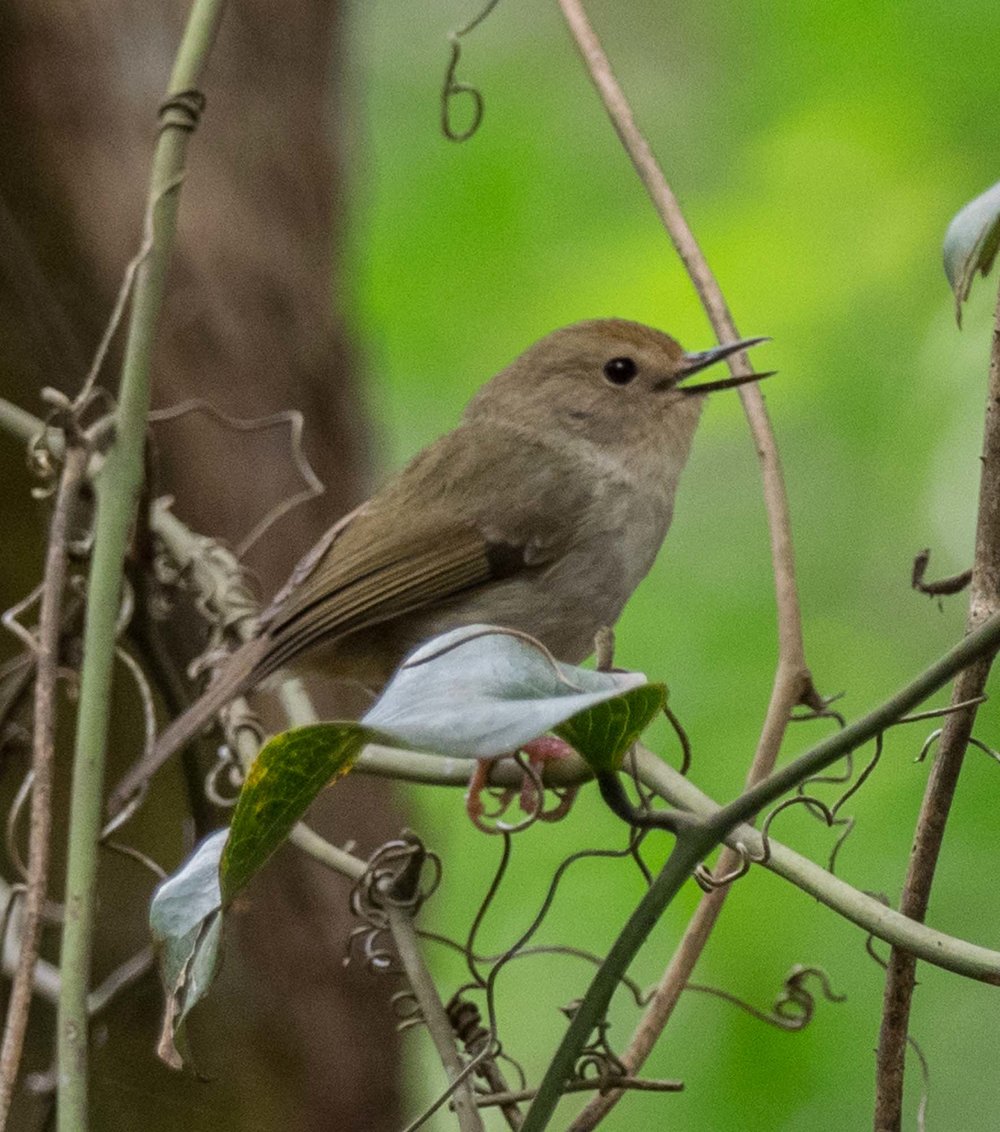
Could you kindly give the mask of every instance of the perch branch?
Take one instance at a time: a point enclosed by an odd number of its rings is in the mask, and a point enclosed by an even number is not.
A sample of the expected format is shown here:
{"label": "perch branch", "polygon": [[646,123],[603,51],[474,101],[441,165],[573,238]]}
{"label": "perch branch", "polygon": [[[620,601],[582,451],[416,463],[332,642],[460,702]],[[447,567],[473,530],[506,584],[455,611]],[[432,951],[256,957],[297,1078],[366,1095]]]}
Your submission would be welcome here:
{"label": "perch branch", "polygon": [[[948,816],[980,703],[974,702],[950,714],[945,721],[936,758],[931,769],[916,827],[916,833],[900,904],[901,913],[918,922],[925,917]],[[998,296],[990,359],[974,561],[971,580],[967,632],[973,632],[1000,609],[1000,300]],[[916,959],[909,953],[894,947],[887,970],[877,1061],[876,1099],[874,1121],[876,1132],[895,1132],[902,1124],[904,1070],[909,1018],[915,981]],[[958,676],[951,697],[953,705],[982,697],[993,659],[986,655]]]}
{"label": "perch branch", "polygon": [[[907,948],[929,962],[963,976],[1000,985],[1000,953],[934,930],[912,921],[771,837],[769,860],[760,860],[761,866],[783,878],[879,939]],[[354,766],[355,771],[417,784],[467,788],[472,769],[462,761],[419,752],[369,745]],[[717,814],[722,807],[652,752],[639,747],[638,777],[641,783],[675,806],[705,820]],[[544,784],[559,788],[586,783],[592,774],[580,758],[568,758],[545,766]],[[725,837],[728,845],[742,842],[756,860],[764,856],[764,844],[760,832],[747,825],[738,825]],[[518,788],[523,775],[511,760],[503,760],[493,767],[488,784],[502,788]]]}

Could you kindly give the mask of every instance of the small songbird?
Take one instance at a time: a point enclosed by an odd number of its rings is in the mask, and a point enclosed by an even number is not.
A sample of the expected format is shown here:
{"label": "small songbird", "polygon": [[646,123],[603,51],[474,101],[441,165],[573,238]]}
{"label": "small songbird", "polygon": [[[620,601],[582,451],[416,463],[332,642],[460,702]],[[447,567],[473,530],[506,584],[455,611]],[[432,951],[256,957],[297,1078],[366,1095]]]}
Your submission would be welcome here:
{"label": "small songbird", "polygon": [[533,345],[485,385],[470,401],[458,426],[425,449],[366,503],[334,526],[303,559],[260,620],[256,636],[225,660],[209,690],[161,733],[153,752],[122,780],[111,799],[112,811],[119,809],[163,761],[197,734],[228,701],[308,652],[312,666],[379,691],[406,654],[431,636],[468,624],[489,623],[522,631],[540,640],[558,659],[577,664],[592,651],[597,630],[615,623],[627,600],[652,565],[670,524],[678,484],[707,393],[759,379],[757,374],[691,385],[686,380],[704,368],[763,339],[747,339],[687,354],[672,337],[639,323],[610,319],[587,321],[556,330]]}

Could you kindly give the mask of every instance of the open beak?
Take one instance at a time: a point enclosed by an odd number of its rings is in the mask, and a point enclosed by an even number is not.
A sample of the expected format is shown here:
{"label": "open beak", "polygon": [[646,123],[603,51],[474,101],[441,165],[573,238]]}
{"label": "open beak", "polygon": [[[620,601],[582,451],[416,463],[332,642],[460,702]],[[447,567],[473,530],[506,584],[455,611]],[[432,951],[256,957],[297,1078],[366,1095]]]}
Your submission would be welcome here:
{"label": "open beak", "polygon": [[[678,387],[692,375],[740,351],[769,340],[765,337],[755,337],[724,344],[704,351],[685,354],[682,365],[674,384]],[[760,380],[773,375],[773,371],[765,373],[754,373],[707,382],[680,388],[680,392],[689,395],[702,394],[735,387]]]}

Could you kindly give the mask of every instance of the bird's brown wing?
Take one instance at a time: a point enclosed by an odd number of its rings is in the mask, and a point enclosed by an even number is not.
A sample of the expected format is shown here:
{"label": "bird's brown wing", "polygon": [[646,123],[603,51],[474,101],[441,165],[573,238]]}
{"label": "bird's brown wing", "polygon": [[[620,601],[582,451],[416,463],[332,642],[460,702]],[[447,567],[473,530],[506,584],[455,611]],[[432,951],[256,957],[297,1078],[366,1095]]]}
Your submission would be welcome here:
{"label": "bird's brown wing", "polygon": [[444,602],[458,594],[523,571],[544,569],[572,538],[576,519],[584,506],[586,489],[571,472],[556,476],[555,455],[541,445],[514,435],[499,444],[495,427],[465,425],[424,450],[374,498],[336,525],[299,564],[291,579],[262,620],[260,633],[271,643],[255,672],[258,680],[323,641]]}
{"label": "bird's brown wing", "polygon": [[271,644],[257,669],[258,678],[276,670],[316,644],[436,603],[462,592],[525,568],[524,548],[488,539],[475,525],[456,523],[428,530],[409,531],[402,537],[359,516],[341,538],[334,539],[283,601],[271,610],[263,632]]}

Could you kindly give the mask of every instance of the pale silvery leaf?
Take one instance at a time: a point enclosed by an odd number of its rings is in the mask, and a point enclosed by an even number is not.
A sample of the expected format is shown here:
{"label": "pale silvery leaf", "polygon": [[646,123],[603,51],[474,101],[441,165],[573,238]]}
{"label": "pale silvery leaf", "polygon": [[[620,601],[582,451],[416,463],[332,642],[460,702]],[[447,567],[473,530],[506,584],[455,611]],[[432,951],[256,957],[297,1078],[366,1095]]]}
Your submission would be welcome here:
{"label": "pale silvery leaf", "polygon": [[472,625],[440,635],[410,655],[361,722],[405,744],[438,753],[462,757],[488,758],[510,753],[579,712],[648,682],[643,674],[631,672],[597,672],[558,662],[538,643],[504,629],[486,625]]}

